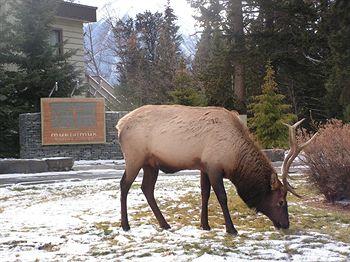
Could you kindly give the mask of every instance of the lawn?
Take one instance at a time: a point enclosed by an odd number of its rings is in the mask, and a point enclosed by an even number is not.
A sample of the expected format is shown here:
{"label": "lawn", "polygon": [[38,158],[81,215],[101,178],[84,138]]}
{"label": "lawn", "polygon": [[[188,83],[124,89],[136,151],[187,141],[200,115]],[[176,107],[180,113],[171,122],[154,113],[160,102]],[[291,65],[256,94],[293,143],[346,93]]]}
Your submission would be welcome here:
{"label": "lawn", "polygon": [[168,230],[160,229],[140,189],[141,180],[137,179],[130,191],[128,201],[131,231],[125,232],[120,229],[119,196],[119,183],[118,179],[102,180],[90,180],[78,182],[66,182],[29,186],[14,186],[0,189],[0,261],[41,261],[64,260],[85,261],[89,260],[148,261],[223,261],[267,260],[314,261],[350,261],[350,211],[343,208],[324,204],[321,196],[309,186],[302,175],[295,174],[293,183],[304,197],[301,200],[289,195],[289,210],[291,226],[289,230],[277,231],[268,219],[247,208],[237,195],[234,188],[228,181],[225,185],[228,195],[230,211],[239,236],[226,235],[222,213],[215,196],[210,196],[209,219],[212,231],[204,231],[199,228],[200,214],[200,197],[199,176],[180,175],[172,176],[160,175],[156,187],[156,197],[162,211],[172,228]]}

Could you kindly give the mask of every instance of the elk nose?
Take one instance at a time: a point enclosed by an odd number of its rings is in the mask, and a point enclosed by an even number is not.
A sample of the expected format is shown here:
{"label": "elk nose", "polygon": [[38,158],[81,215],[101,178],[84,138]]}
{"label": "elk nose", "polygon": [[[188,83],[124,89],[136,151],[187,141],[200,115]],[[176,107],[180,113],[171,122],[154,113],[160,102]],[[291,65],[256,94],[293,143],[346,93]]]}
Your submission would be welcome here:
{"label": "elk nose", "polygon": [[278,222],[274,222],[274,226],[276,229],[280,229],[281,228],[281,224]]}
{"label": "elk nose", "polygon": [[275,222],[274,225],[276,229],[288,229],[289,227],[289,222],[285,223]]}
{"label": "elk nose", "polygon": [[282,228],[286,229],[289,229],[289,223],[288,223]]}
{"label": "elk nose", "polygon": [[287,223],[283,224],[282,224],[279,226],[283,229],[288,229],[289,227],[289,220]]}

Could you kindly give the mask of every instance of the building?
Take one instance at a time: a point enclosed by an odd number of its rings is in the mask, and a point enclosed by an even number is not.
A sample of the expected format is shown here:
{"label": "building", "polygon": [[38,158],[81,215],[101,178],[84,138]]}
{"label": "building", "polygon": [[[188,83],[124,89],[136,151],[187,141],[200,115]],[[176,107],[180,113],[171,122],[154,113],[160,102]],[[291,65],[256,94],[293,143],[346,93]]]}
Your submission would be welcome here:
{"label": "building", "polygon": [[[70,58],[70,62],[83,72],[81,77],[85,79],[84,52],[84,39],[83,23],[96,22],[96,13],[97,7],[93,7],[84,5],[61,1],[60,0],[56,13],[50,36],[50,41],[53,45],[57,45],[61,43],[65,43],[63,48],[57,50],[57,52],[65,52],[69,50],[74,50],[77,52]],[[0,15],[8,11],[10,0],[0,0]]]}
{"label": "building", "polygon": [[[70,62],[80,69],[83,72],[85,72],[84,59],[84,37],[83,24],[90,22],[96,22],[96,12],[97,8],[89,6],[83,5],[67,2],[61,2],[57,10],[57,13],[52,26],[52,30],[51,34],[50,39],[53,45],[65,42],[63,50],[58,50],[58,52],[65,52],[69,50],[76,50],[76,53],[70,58]],[[86,76],[82,76],[83,79]]]}
{"label": "building", "polygon": [[[82,72],[81,79],[84,79],[85,83],[88,84],[88,91],[92,96],[105,98],[106,102],[106,106],[109,110],[112,104],[118,103],[118,99],[114,96],[114,88],[104,79],[100,76],[93,76],[85,75],[84,52],[84,31],[83,29],[84,23],[96,22],[96,7],[88,6],[59,0],[59,4],[56,13],[50,36],[50,41],[53,46],[63,46],[63,48],[58,48],[56,52],[66,52],[70,50],[76,50],[75,54],[70,58],[70,62]],[[9,4],[11,0],[0,0],[0,16],[9,9]],[[64,43],[64,46],[59,44]]]}

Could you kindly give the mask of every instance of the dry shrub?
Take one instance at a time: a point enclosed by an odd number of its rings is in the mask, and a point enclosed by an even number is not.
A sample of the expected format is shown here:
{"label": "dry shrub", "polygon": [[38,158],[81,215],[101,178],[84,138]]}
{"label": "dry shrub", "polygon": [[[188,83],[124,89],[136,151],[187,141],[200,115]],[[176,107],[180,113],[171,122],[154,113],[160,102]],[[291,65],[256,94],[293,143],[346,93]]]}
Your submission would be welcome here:
{"label": "dry shrub", "polygon": [[[346,199],[350,199],[350,124],[344,124],[341,120],[331,119],[326,124],[319,126],[319,134],[313,142],[304,150],[305,154],[305,162],[309,167],[308,176],[311,183],[315,185],[328,201],[332,202]],[[307,135],[302,138],[306,140],[309,136]]]}

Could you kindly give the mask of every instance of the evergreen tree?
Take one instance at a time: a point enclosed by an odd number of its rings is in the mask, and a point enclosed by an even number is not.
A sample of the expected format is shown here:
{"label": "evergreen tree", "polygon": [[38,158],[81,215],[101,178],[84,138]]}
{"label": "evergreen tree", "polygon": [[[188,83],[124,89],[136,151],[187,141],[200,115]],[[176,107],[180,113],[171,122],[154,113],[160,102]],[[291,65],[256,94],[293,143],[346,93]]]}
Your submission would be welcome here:
{"label": "evergreen tree", "polygon": [[131,18],[124,21],[119,19],[114,25],[111,21],[109,21],[113,29],[115,42],[113,48],[116,57],[118,57],[118,61],[116,65],[116,69],[119,83],[116,89],[117,97],[124,97],[126,101],[123,110],[128,110],[143,105],[147,95],[145,88],[145,82],[143,74],[144,68],[148,65],[140,46],[135,27],[135,21]]}
{"label": "evergreen tree", "polygon": [[276,69],[276,80],[281,87],[280,91],[285,94],[288,102],[292,104],[292,108],[294,113],[301,117],[308,117],[311,110],[314,118],[319,120],[326,117],[326,113],[324,99],[325,90],[324,85],[323,59],[324,55],[324,39],[318,35],[318,26],[320,20],[318,7],[309,1],[266,0],[248,1],[250,7],[258,11],[256,16],[247,17],[246,24],[249,24],[250,29],[247,35],[249,58],[250,70],[248,74],[248,91],[251,95],[257,92],[256,87],[259,83],[259,79],[263,71],[264,61],[270,58]]}
{"label": "evergreen tree", "polygon": [[[57,1],[47,0],[31,0],[29,1],[14,1],[10,3],[10,11],[0,16],[0,100],[1,104],[0,109],[0,119],[1,123],[0,134],[0,157],[13,157],[18,156],[19,150],[18,118],[20,113],[36,112],[40,111],[40,98],[48,96],[56,81],[59,85],[59,91],[54,95],[59,96],[69,96],[72,90],[77,76],[74,68],[66,61],[72,53],[67,53],[63,55],[57,55],[55,47],[50,46],[49,40],[50,26],[53,20]],[[10,15],[12,19],[8,19]]]}
{"label": "evergreen tree", "polygon": [[13,27],[15,36],[13,39],[12,44],[17,47],[17,55],[13,62],[17,67],[18,72],[24,72],[24,78],[17,84],[19,88],[19,95],[24,103],[28,103],[30,113],[40,111],[40,98],[49,96],[51,90],[57,81],[59,87],[58,91],[54,93],[54,96],[64,97],[69,96],[75,85],[78,78],[78,73],[74,66],[67,61],[73,55],[73,51],[58,55],[57,48],[63,49],[63,47],[52,47],[49,41],[51,29],[58,2],[51,0],[29,0],[20,2],[13,7],[15,23]]}
{"label": "evergreen tree", "polygon": [[232,60],[230,56],[230,43],[229,38],[225,34],[227,26],[225,26],[225,19],[221,16],[225,9],[224,1],[215,0],[211,0],[206,7],[202,6],[200,1],[193,1],[192,5],[200,10],[201,15],[198,19],[204,29],[200,40],[198,44],[194,62],[194,73],[197,81],[197,85],[204,91],[208,105],[213,106],[221,106],[231,109],[235,108],[233,84],[233,73]]}
{"label": "evergreen tree", "polygon": [[8,71],[6,65],[10,62],[12,48],[10,42],[12,35],[10,24],[8,20],[8,13],[2,12],[3,5],[0,8],[1,15],[0,16],[0,106],[0,123],[1,121],[0,130],[0,157],[11,157],[16,156],[16,148],[18,148],[18,141],[13,137],[18,135],[17,123],[13,121],[17,119],[18,113],[16,109],[16,91],[12,77],[11,72]]}
{"label": "evergreen tree", "polygon": [[329,27],[328,41],[330,49],[330,52],[328,61],[329,69],[327,73],[327,79],[326,83],[327,93],[327,105],[329,116],[330,117],[342,118],[343,120],[350,121],[350,50],[349,46],[350,40],[350,1],[338,0],[330,8],[331,12],[331,16],[328,21]]}
{"label": "evergreen tree", "polygon": [[262,87],[262,94],[255,97],[253,103],[248,106],[253,116],[249,121],[250,126],[254,132],[254,133],[264,148],[286,147],[288,144],[288,133],[286,128],[282,123],[288,123],[295,119],[296,115],[285,113],[290,110],[290,105],[284,104],[285,96],[277,93],[277,84],[275,81],[275,73],[269,61],[266,67],[266,74],[264,78],[264,83]]}
{"label": "evergreen tree", "polygon": [[148,11],[143,13],[137,14],[135,20],[131,18],[125,21],[119,19],[114,26],[111,21],[115,38],[115,45],[114,49],[119,61],[117,64],[117,73],[119,76],[119,83],[117,89],[117,94],[123,94],[130,103],[129,106],[133,108],[146,104],[156,104],[163,100],[164,92],[160,92],[157,82],[158,78],[156,72],[157,52],[157,48],[159,44],[160,32],[161,25],[163,21],[162,15],[158,12],[154,14]]}
{"label": "evergreen tree", "polygon": [[172,8],[168,5],[165,10],[164,15],[158,12],[154,13],[147,11],[143,13],[137,14],[135,19],[119,20],[114,24],[110,18],[110,24],[112,25],[115,38],[115,44],[114,48],[116,56],[118,57],[117,70],[119,77],[119,83],[117,89],[117,95],[123,95],[127,100],[131,108],[140,106],[146,104],[164,104],[170,102],[170,96],[169,92],[174,90],[176,69],[181,56],[180,45],[182,40],[178,32],[178,27],[176,24],[176,17],[173,13]]}
{"label": "evergreen tree", "polygon": [[182,39],[178,32],[178,26],[175,24],[177,19],[168,1],[168,5],[164,11],[164,15],[157,12],[153,14],[146,12],[143,14],[138,14],[136,26],[140,36],[140,41],[145,48],[143,53],[146,55],[147,67],[144,68],[148,90],[147,93],[147,101],[144,103],[163,104],[169,102],[169,92],[174,89],[174,80],[177,64],[181,53],[179,47]]}
{"label": "evergreen tree", "polygon": [[180,47],[180,46],[183,40],[181,35],[180,35],[178,31],[180,26],[176,25],[177,19],[178,21],[176,14],[175,16],[174,11],[170,4],[170,0],[167,0],[167,5],[164,11],[164,22],[162,26],[164,30],[166,37],[170,43],[171,43],[175,46],[176,54],[179,58],[182,54]]}
{"label": "evergreen tree", "polygon": [[245,47],[245,38],[243,24],[242,4],[242,0],[230,0],[229,5],[230,9],[228,15],[228,20],[229,28],[231,39],[231,58],[234,72],[233,73],[234,82],[233,86],[234,90],[234,94],[236,102],[236,110],[242,114],[246,114],[246,94],[244,78],[244,63],[246,54]]}
{"label": "evergreen tree", "polygon": [[168,0],[168,4],[164,12],[164,20],[161,26],[159,38],[159,43],[157,47],[157,58],[155,66],[155,72],[157,80],[156,86],[158,90],[160,103],[167,103],[169,100],[169,93],[175,89],[175,78],[176,70],[181,54],[180,46],[182,39],[181,35],[178,34],[178,30],[179,28],[176,24],[177,17],[174,15],[173,10],[170,6]]}
{"label": "evergreen tree", "polygon": [[171,99],[170,103],[191,106],[202,106],[206,105],[205,96],[198,90],[194,89],[194,80],[192,75],[188,71],[184,59],[181,59],[175,77],[175,90],[170,92]]}
{"label": "evergreen tree", "polygon": [[[229,46],[227,41],[219,30],[215,30],[212,35],[202,39],[207,39],[209,46],[205,46],[206,51],[201,50],[199,46],[196,56],[195,74],[204,91],[209,106],[222,106],[231,109],[235,109],[234,100],[234,95],[232,87],[232,67],[229,52]],[[202,45],[201,41],[198,45]]]}

